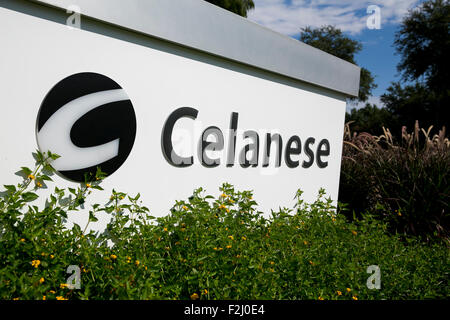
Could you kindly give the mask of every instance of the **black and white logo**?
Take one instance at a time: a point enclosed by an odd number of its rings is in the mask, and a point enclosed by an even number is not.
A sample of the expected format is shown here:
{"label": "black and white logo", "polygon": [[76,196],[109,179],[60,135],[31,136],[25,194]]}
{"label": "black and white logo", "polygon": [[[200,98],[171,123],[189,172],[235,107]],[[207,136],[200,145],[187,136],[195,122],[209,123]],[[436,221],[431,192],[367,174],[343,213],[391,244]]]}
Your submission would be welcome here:
{"label": "black and white logo", "polygon": [[136,137],[136,116],[131,101],[123,89],[114,81],[106,76],[95,73],[78,73],[65,78],[53,87],[45,98],[40,108],[37,119],[36,132],[39,149],[43,152],[50,151],[62,156],[51,164],[66,179],[84,183],[86,172],[89,177],[93,177],[98,167],[109,176],[113,173],[125,162],[131,151]]}

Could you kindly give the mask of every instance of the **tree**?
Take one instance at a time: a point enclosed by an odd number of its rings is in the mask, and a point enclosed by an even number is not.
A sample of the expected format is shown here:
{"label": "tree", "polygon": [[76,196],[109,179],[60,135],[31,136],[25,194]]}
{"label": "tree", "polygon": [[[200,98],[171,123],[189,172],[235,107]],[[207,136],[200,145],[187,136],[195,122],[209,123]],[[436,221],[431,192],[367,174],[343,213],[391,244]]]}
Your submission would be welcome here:
{"label": "tree", "polygon": [[394,130],[399,131],[401,126],[405,125],[409,128],[413,128],[416,120],[419,120],[420,126],[427,129],[428,127],[432,125],[440,127],[447,120],[439,118],[440,114],[436,107],[439,103],[438,99],[433,91],[431,91],[424,85],[420,83],[416,83],[412,85],[403,86],[398,82],[393,84],[388,88],[386,93],[382,95],[381,100],[397,120],[397,126]]}
{"label": "tree", "polygon": [[430,0],[425,2],[416,9],[410,11],[404,20],[400,29],[396,34],[395,44],[396,50],[402,57],[397,69],[402,73],[405,80],[413,81],[423,77],[428,87],[441,90],[448,88],[450,73],[448,61],[448,55],[450,51],[450,4],[448,0]]}
{"label": "tree", "polygon": [[410,127],[414,125],[415,120],[420,120],[422,128],[432,125],[439,127],[449,125],[449,114],[447,110],[450,105],[450,88],[448,56],[450,49],[450,5],[448,0],[428,0],[415,9],[409,11],[396,35],[395,44],[397,52],[402,56],[398,68],[402,75],[402,82],[407,83],[403,88],[401,82],[393,83],[381,99],[397,118],[406,125]]}
{"label": "tree", "polygon": [[223,8],[244,17],[248,17],[247,16],[248,11],[254,8],[254,4],[253,0],[204,0],[206,1],[213,4]]}
{"label": "tree", "polygon": [[[302,28],[301,30],[300,41],[347,61],[356,65],[355,55],[362,50],[362,44],[359,42],[344,35],[341,30],[333,26],[329,25],[314,29],[310,27]],[[359,95],[357,99],[351,99],[354,100],[358,100],[364,102],[371,96],[372,90],[378,86],[374,83],[374,78],[370,71],[364,68],[361,68],[361,77]]]}
{"label": "tree", "polygon": [[385,108],[378,108],[376,105],[367,103],[366,106],[360,109],[352,109],[350,113],[346,113],[346,123],[351,121],[354,123],[350,126],[353,132],[366,132],[375,135],[379,135],[383,134],[383,127],[393,129],[391,128],[396,127],[395,119],[393,119],[391,112]]}

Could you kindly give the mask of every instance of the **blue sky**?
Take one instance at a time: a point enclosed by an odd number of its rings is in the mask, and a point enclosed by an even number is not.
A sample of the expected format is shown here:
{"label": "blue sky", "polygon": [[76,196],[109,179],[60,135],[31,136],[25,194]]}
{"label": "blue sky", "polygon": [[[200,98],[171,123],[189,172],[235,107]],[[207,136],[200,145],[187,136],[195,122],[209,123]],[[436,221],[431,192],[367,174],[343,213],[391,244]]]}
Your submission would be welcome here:
{"label": "blue sky", "polygon": [[[401,21],[409,10],[420,4],[424,0],[298,0],[254,0],[256,8],[249,13],[249,19],[271,29],[291,37],[298,39],[300,34],[300,28],[307,26],[318,27],[329,24],[338,27],[352,38],[361,41],[364,49],[356,56],[357,64],[371,71],[379,88],[374,90],[369,102],[382,106],[379,98],[386,90],[392,81],[398,81],[400,77],[396,68],[400,58],[395,52],[393,45],[395,34],[399,27]],[[381,24],[381,30],[367,28],[367,20],[370,15],[366,9],[371,5],[376,5],[380,8]],[[348,109],[363,106],[349,106]]]}

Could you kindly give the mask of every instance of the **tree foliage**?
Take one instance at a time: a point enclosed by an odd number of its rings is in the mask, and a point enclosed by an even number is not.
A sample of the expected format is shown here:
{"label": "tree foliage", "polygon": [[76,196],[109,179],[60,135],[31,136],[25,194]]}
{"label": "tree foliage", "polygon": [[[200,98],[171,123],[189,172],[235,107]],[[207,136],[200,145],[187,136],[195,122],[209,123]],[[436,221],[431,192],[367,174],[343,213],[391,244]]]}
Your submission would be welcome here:
{"label": "tree foliage", "polygon": [[448,64],[448,55],[450,51],[450,2],[447,0],[433,0],[424,2],[419,8],[410,11],[396,35],[395,44],[397,52],[402,56],[398,69],[406,80],[416,80],[423,77],[428,87],[436,89],[448,89],[448,80],[450,76]]}
{"label": "tree foliage", "polygon": [[247,12],[255,7],[253,0],[204,0],[206,1],[230,11],[244,17],[247,17]]}
{"label": "tree foliage", "polygon": [[420,123],[426,128],[432,125],[438,128],[445,125],[448,120],[441,117],[445,112],[440,104],[439,98],[435,91],[431,90],[425,85],[417,82],[415,84],[403,86],[397,82],[392,84],[381,98],[381,100],[395,119],[396,125],[391,127],[397,131],[404,125],[409,128],[413,128],[416,120],[420,120]]}
{"label": "tree foliage", "polygon": [[396,35],[395,45],[397,52],[402,56],[398,68],[402,75],[403,82],[412,82],[404,86],[400,83],[393,83],[382,97],[383,102],[399,121],[403,122],[411,128],[417,119],[426,127],[433,125],[439,127],[449,125],[449,114],[447,110],[450,103],[450,94],[448,56],[450,49],[450,5],[448,0],[429,0],[409,12]]}
{"label": "tree foliage", "polygon": [[351,112],[346,114],[346,123],[352,122],[352,129],[357,132],[365,132],[370,133],[375,135],[379,135],[383,134],[383,127],[387,128],[391,128],[396,127],[396,122],[393,118],[391,113],[388,109],[384,108],[378,108],[376,105],[367,103],[365,107],[360,109],[352,109]]}
{"label": "tree foliage", "polygon": [[[300,41],[347,61],[356,65],[355,55],[362,50],[362,44],[358,41],[352,39],[344,35],[341,30],[333,26],[330,25],[319,28],[306,27],[301,29]],[[374,83],[374,78],[370,71],[364,68],[361,68],[361,77],[359,95],[358,100],[364,102],[371,96],[372,90],[378,86]]]}

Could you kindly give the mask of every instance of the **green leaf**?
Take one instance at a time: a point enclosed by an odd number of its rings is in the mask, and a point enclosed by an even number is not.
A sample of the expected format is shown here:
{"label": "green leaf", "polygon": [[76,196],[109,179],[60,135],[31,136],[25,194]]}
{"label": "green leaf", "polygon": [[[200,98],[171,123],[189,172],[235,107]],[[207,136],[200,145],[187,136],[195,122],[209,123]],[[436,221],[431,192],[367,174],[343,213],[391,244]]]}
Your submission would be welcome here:
{"label": "green leaf", "polygon": [[204,260],[208,258],[210,256],[204,256],[198,259],[196,260],[199,262]]}
{"label": "green leaf", "polygon": [[103,210],[107,213],[112,213],[114,210],[114,206],[108,206],[110,207],[107,207]]}
{"label": "green leaf", "polygon": [[95,216],[93,212],[91,210],[89,213],[89,221],[93,222],[97,222],[98,220]]}
{"label": "green leaf", "polygon": [[12,193],[16,192],[16,187],[13,185],[4,185],[4,186],[8,192]]}
{"label": "green leaf", "polygon": [[41,175],[40,177],[39,175],[39,178],[45,181],[53,181],[49,176],[45,175]]}
{"label": "green leaf", "polygon": [[67,219],[68,217],[66,211],[62,210],[60,210],[59,213],[61,216]]}
{"label": "green leaf", "polygon": [[32,173],[32,169],[31,171],[28,167],[21,167],[21,171],[27,176],[31,174]]}
{"label": "green leaf", "polygon": [[60,156],[56,154],[52,154],[49,150],[47,153],[48,158],[53,159],[51,160],[55,160],[59,158],[60,158]]}
{"label": "green leaf", "polygon": [[22,195],[22,199],[26,202],[30,202],[36,200],[39,196],[37,194],[30,192],[26,192],[28,193],[23,193]]}

